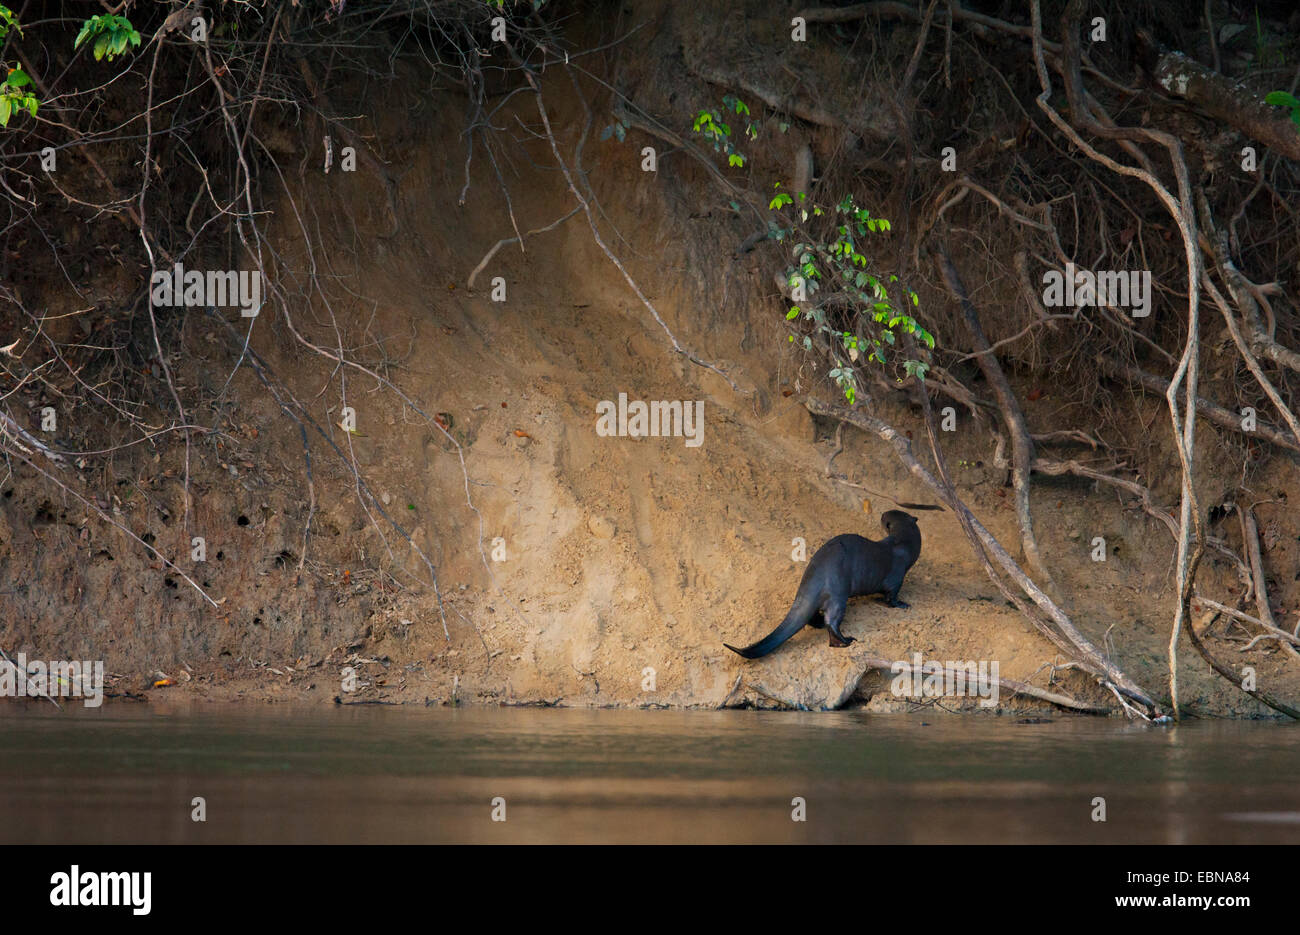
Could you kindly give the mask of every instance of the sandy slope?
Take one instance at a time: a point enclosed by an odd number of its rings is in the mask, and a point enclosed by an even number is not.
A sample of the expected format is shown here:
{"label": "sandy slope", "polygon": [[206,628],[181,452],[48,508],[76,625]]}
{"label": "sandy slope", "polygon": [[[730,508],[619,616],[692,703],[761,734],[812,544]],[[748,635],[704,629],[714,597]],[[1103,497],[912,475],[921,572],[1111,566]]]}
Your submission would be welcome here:
{"label": "sandy slope", "polygon": [[[78,546],[77,516],[40,527],[23,521],[41,495],[28,479],[2,519],[0,559],[13,577],[70,583],[12,605],[3,633],[6,647],[50,656],[61,650],[103,653],[125,688],[140,688],[158,671],[193,673],[191,682],[170,690],[217,698],[334,697],[350,664],[369,685],[348,700],[447,700],[584,705],[717,705],[723,701],[831,707],[858,695],[882,710],[898,705],[883,678],[864,675],[862,656],[998,661],[1002,675],[1046,686],[1055,651],[999,598],[948,513],[921,513],[924,549],[903,590],[910,611],[855,601],[844,628],[859,641],[849,650],[830,649],[822,632],[804,631],[769,659],[747,664],[721,646],[758,638],[784,616],[804,566],[790,557],[797,536],[814,548],[838,532],[880,536],[878,517],[897,500],[932,501],[881,446],[848,429],[834,468],[867,492],[826,477],[833,427],[817,425],[800,403],[804,391],[832,392],[785,341],[783,308],[757,255],[734,261],[729,250],[742,236],[725,214],[687,211],[697,172],[679,158],[652,175],[639,172],[633,146],[592,145],[587,154],[608,240],[681,341],[728,370],[740,389],[682,358],[596,245],[582,216],[497,254],[471,294],[467,274],[512,225],[489,169],[477,161],[469,202],[457,207],[462,162],[454,107],[402,102],[421,119],[383,124],[385,154],[400,171],[402,232],[387,240],[378,189],[361,177],[308,175],[296,211],[282,208],[277,231],[286,271],[309,267],[295,217],[307,217],[330,299],[292,306],[300,330],[325,344],[343,339],[429,413],[447,413],[460,449],[374,381],[352,373],[344,397],[319,358],[301,351],[275,321],[260,322],[252,343],[328,427],[345,402],[358,410],[358,435],[333,430],[392,515],[436,566],[450,641],[423,569],[404,537],[358,511],[348,472],[323,447],[314,452],[317,506],[304,574],[296,574],[308,508],[297,429],[247,370],[233,382],[239,456],[214,448],[196,454],[200,526],[226,545],[211,591],[228,600],[217,610],[162,582],[165,574],[111,529]],[[1170,542],[1165,530],[1120,506],[1112,493],[1043,480],[1034,499],[1041,541],[1079,625],[1148,689],[1163,694]],[[603,438],[596,434],[596,405],[623,392],[631,399],[703,401],[704,444],[689,448],[682,438]],[[988,526],[1017,553],[1004,478],[990,468],[992,440],[963,427],[949,445],[964,493]],[[573,205],[556,174],[518,162],[511,171],[511,202],[521,230],[545,226]],[[1190,653],[1184,660],[1184,698],[1194,709],[1254,714],[1257,705],[1217,682]],[[178,503],[178,451],[135,465],[163,502]],[[184,537],[138,501],[124,515],[176,547]],[[1249,661],[1296,692],[1295,668],[1257,651]],[[1077,672],[1062,671],[1056,686],[1097,702],[1108,699]],[[225,379],[216,356],[193,363],[210,381]],[[1088,558],[1096,534],[1115,548],[1103,564]],[[100,539],[116,554],[108,572],[95,563]],[[491,301],[491,278],[505,280],[506,302]],[[100,619],[75,611],[88,601],[109,609]],[[907,411],[881,400],[882,411],[908,424]],[[1206,584],[1231,580],[1208,567]],[[1034,707],[1004,696],[1004,707]]]}

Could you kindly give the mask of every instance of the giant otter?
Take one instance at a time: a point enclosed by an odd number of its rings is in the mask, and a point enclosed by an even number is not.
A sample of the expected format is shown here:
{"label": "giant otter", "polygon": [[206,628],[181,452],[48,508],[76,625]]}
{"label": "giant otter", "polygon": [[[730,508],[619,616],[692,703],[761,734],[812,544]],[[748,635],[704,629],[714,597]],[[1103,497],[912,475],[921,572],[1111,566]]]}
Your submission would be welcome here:
{"label": "giant otter", "polygon": [[778,627],[765,638],[740,649],[724,643],[727,648],[746,658],[758,658],[773,651],[806,625],[828,629],[830,647],[845,647],[854,641],[839,631],[849,597],[882,593],[886,606],[908,608],[908,604],[897,599],[904,576],[917,559],[921,549],[921,538],[915,516],[892,509],[882,515],[881,523],[889,536],[877,542],[854,534],[837,535],[817,550],[804,573],[791,609]]}

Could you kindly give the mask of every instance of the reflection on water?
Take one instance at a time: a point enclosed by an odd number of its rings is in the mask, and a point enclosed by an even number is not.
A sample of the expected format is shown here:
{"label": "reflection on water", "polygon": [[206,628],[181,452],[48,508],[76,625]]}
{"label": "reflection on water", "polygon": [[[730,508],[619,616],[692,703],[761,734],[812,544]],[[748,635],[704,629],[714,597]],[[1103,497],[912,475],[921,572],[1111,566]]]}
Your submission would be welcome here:
{"label": "reflection on water", "polygon": [[[1098,719],[1060,719],[1040,725],[996,717],[886,716],[846,713],[601,711],[550,709],[428,709],[358,706],[318,709],[200,707],[164,712],[119,704],[94,711],[0,708],[0,840],[5,843],[254,842],[847,842],[882,843],[1019,842],[1279,843],[1300,841],[1300,734],[1294,724],[1198,722],[1163,729]],[[206,801],[207,822],[190,820],[195,796]],[[805,800],[807,821],[791,821],[794,797]],[[506,822],[492,821],[494,798],[504,797]],[[1106,823],[1092,821],[1098,796],[1105,798]]]}

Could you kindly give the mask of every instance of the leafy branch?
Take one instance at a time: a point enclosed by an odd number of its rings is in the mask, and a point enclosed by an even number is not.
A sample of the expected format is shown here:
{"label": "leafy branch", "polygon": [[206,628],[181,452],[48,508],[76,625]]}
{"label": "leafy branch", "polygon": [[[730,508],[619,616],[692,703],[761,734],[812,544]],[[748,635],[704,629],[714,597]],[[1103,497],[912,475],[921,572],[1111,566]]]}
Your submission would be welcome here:
{"label": "leafy branch", "polygon": [[[782,213],[797,211],[799,221],[786,228],[774,226],[772,236],[782,242],[799,230],[801,236],[790,247],[795,263],[783,272],[795,303],[785,315],[789,322],[801,317],[812,324],[812,333],[803,335],[802,347],[811,352],[815,335],[825,335],[833,365],[828,373],[852,404],[860,391],[858,362],[885,365],[900,333],[910,335],[928,350],[935,347],[934,337],[914,318],[908,306],[917,307],[920,298],[912,290],[899,286],[895,295],[890,290],[900,279],[877,271],[862,249],[869,236],[886,234],[892,229],[888,219],[873,217],[868,209],[856,205],[851,195],[846,195],[832,210],[807,204],[802,192],[796,198],[780,190],[768,205],[771,211]],[[905,359],[901,361],[905,373],[923,381],[930,365],[925,360]],[[821,236],[809,236],[798,225],[824,218],[835,221]]]}
{"label": "leafy branch", "polygon": [[37,98],[29,91],[23,89],[32,83],[30,77],[19,68],[9,69],[5,81],[0,84],[0,126],[7,126],[13,111],[26,110],[32,117],[36,116],[39,104]]}
{"label": "leafy branch", "polygon": [[[5,79],[0,84],[0,126],[8,126],[11,115],[17,110],[26,110],[32,117],[36,116],[39,103],[36,97],[28,90],[23,89],[31,84],[31,78],[19,68],[10,68],[4,66]],[[22,35],[22,30],[16,17],[10,9],[0,5],[0,42],[5,39],[11,29]]]}
{"label": "leafy branch", "polygon": [[[722,114],[711,110],[700,110],[694,120],[692,129],[712,144],[715,151],[727,153],[729,167],[744,167],[745,157],[731,142],[732,132],[731,126],[726,123]],[[728,95],[723,98],[724,110],[729,110],[739,116],[749,117],[750,113],[748,106],[734,95]],[[747,122],[743,136],[752,141],[757,139],[758,131],[754,124]]]}
{"label": "leafy branch", "polygon": [[126,17],[114,14],[100,14],[92,17],[85,22],[74,43],[74,49],[78,49],[87,41],[93,39],[93,57],[98,61],[106,57],[110,62],[125,50],[128,44],[137,48],[141,42],[141,37]]}

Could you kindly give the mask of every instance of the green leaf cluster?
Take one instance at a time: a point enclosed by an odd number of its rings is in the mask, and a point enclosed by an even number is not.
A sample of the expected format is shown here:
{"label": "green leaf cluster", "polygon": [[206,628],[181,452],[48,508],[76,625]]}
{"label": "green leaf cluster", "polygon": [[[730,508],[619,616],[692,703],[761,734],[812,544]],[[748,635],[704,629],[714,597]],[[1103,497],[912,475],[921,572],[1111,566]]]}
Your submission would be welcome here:
{"label": "green leaf cluster", "polygon": [[111,61],[129,46],[138,47],[141,42],[141,37],[126,17],[115,14],[98,14],[86,20],[74,43],[74,49],[80,48],[85,42],[93,40],[92,52],[97,61],[106,58]]}
{"label": "green leaf cluster", "polygon": [[31,84],[31,78],[19,68],[9,69],[5,82],[0,83],[0,126],[7,126],[14,111],[26,110],[32,117],[36,116],[39,104],[37,98],[27,89]]}
{"label": "green leaf cluster", "polygon": [[1265,102],[1272,106],[1282,106],[1290,109],[1290,119],[1300,128],[1300,99],[1285,91],[1273,91],[1266,95]]}
{"label": "green leaf cluster", "polygon": [[[705,138],[713,147],[716,152],[726,152],[729,167],[741,167],[745,166],[746,156],[732,143],[732,128],[724,119],[723,113],[710,110],[700,110],[693,121],[692,130]],[[748,106],[738,98],[732,95],[728,95],[723,98],[723,112],[730,112],[742,117],[748,117],[750,113]],[[747,122],[742,135],[752,141],[757,139],[758,131],[754,124]]]}
{"label": "green leaf cluster", "polygon": [[[772,236],[780,242],[791,236],[793,265],[785,271],[791,290],[801,288],[807,301],[787,310],[788,322],[801,317],[813,325],[813,335],[804,334],[800,342],[805,351],[812,351],[814,334],[824,335],[830,348],[833,366],[828,373],[852,404],[859,393],[858,367],[870,363],[885,365],[900,333],[910,335],[925,349],[934,349],[935,339],[910,312],[920,304],[916,293],[900,284],[897,276],[878,273],[866,252],[868,239],[891,232],[890,222],[857,205],[848,194],[832,210],[798,202],[778,185],[768,208],[775,213],[798,212],[788,227],[775,228]],[[852,331],[834,326],[827,312],[828,307],[849,305]],[[905,374],[923,381],[930,366],[925,360],[901,360]],[[808,234],[808,219],[832,219],[830,226],[822,221],[820,237]]]}
{"label": "green leaf cluster", "polygon": [[[5,77],[0,84],[0,126],[8,126],[11,116],[17,111],[26,111],[35,118],[40,102],[31,92],[32,79],[21,69],[4,66],[0,71]],[[22,31],[17,18],[8,7],[0,5],[0,41],[4,40],[12,29],[21,37]]]}

